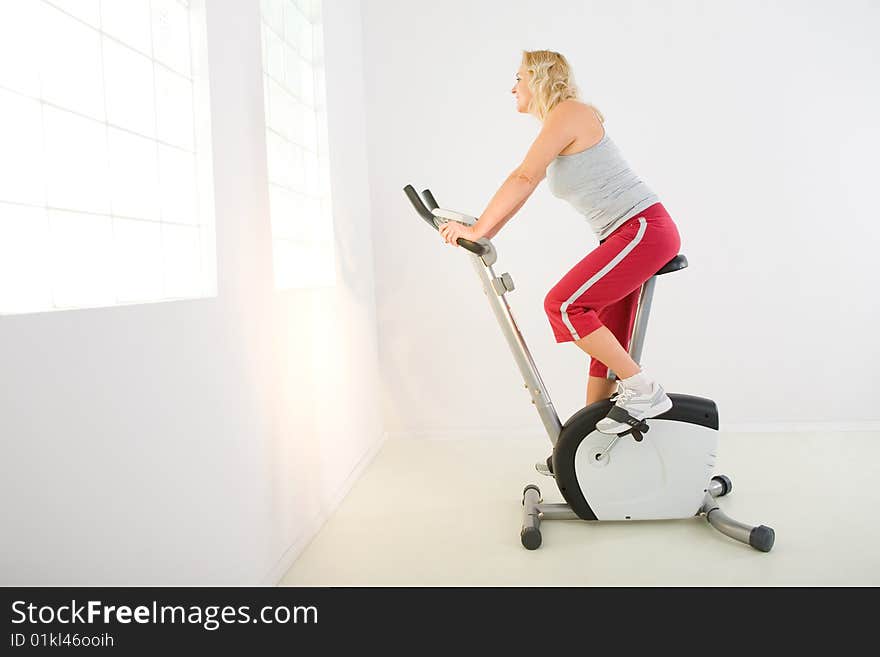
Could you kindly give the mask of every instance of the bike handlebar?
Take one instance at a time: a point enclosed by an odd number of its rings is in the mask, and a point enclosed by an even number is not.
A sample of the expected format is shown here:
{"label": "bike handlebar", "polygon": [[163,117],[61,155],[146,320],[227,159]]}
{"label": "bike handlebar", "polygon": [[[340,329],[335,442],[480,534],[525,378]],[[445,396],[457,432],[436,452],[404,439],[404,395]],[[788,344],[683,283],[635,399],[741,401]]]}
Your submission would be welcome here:
{"label": "bike handlebar", "polygon": [[[432,193],[427,189],[422,192],[428,207],[427,208],[422,199],[411,185],[407,185],[403,190],[419,215],[435,230],[440,230],[431,211],[439,207]],[[458,238],[456,241],[458,245],[464,248],[475,255],[481,256],[488,252],[489,248],[485,245],[462,238]]]}

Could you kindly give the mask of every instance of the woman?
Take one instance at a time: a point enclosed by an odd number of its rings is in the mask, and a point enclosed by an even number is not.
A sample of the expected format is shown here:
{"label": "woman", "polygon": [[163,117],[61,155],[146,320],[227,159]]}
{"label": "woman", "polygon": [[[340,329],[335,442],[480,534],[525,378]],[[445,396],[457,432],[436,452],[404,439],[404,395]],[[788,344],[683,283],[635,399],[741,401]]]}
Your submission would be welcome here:
{"label": "woman", "polygon": [[[627,354],[641,286],[679,252],[680,240],[678,229],[653,191],[635,175],[603,128],[604,118],[594,107],[579,101],[569,65],[563,56],[553,51],[525,51],[512,91],[519,112],[532,114],[542,122],[542,128],[522,163],[510,174],[473,227],[450,221],[439,230],[445,242],[455,246],[459,237],[474,241],[484,237],[492,238],[519,209],[546,176],[552,193],[585,215],[600,245],[573,267],[546,295],[545,309],[557,342],[572,341],[591,357],[586,405],[611,397],[616,383],[606,378],[609,366],[619,377],[619,395],[614,405],[635,420],[658,416],[673,407],[667,393]],[[597,424],[598,431],[613,434],[629,431],[630,425],[607,416]]]}

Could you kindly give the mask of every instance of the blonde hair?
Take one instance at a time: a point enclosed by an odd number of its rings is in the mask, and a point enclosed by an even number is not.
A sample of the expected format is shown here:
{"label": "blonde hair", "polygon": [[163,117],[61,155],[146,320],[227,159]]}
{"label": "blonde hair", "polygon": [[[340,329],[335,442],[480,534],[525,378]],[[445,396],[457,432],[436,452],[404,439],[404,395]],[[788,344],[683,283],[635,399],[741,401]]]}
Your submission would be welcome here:
{"label": "blonde hair", "polygon": [[[557,52],[545,50],[523,51],[522,65],[530,75],[528,86],[532,94],[532,98],[529,104],[528,111],[534,114],[542,121],[551,110],[562,101],[570,99],[578,99],[578,90],[574,82],[572,71],[565,57]],[[590,105],[596,112],[601,122],[604,123],[604,115],[594,106]]]}

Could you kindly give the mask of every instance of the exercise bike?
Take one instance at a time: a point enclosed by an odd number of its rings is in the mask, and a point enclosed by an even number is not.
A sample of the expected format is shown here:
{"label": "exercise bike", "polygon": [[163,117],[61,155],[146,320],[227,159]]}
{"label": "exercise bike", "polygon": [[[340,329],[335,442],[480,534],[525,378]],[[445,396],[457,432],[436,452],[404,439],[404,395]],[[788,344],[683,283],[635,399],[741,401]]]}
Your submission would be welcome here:
{"label": "exercise bike", "polygon": [[[483,289],[506,338],[554,450],[542,470],[554,479],[566,503],[543,503],[540,488],[532,483],[523,488],[521,542],[526,549],[535,550],[542,544],[541,521],[556,519],[579,519],[589,521],[654,520],[705,517],[709,524],[725,535],[765,553],[771,550],[776,536],[773,529],[764,525],[752,526],[735,521],[722,512],[716,500],[732,491],[732,483],[726,475],[713,475],[718,443],[718,410],[714,401],[697,396],[668,393],[673,403],[671,410],[648,420],[629,419],[630,429],[614,436],[596,431],[596,424],[609,413],[615,399],[597,401],[577,412],[562,425],[505,297],[515,287],[509,272],[497,276],[493,269],[498,253],[486,237],[475,242],[460,237],[456,243],[472,254],[471,261],[481,281]],[[686,257],[680,253],[642,285],[630,349],[632,360],[639,363],[657,277],[688,267]],[[422,191],[423,200],[410,184],[403,189],[418,214],[435,230],[449,220],[471,225],[477,222],[472,216],[440,208],[429,190]],[[609,370],[608,378],[615,381],[618,377]]]}

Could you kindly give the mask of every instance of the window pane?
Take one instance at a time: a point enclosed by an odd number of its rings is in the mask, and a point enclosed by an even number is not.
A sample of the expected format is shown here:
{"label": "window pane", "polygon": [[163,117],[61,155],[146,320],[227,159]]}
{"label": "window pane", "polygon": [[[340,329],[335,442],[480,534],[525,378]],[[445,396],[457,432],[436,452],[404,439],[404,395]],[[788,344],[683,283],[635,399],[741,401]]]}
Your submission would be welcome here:
{"label": "window pane", "polygon": [[270,81],[268,77],[264,75],[263,78],[263,91],[264,109],[266,126],[269,127],[275,125],[271,115],[271,111],[269,89]]}
{"label": "window pane", "polygon": [[312,22],[318,24],[322,23],[322,0],[310,0],[311,12],[311,18]]}
{"label": "window pane", "polygon": [[314,87],[315,95],[315,105],[319,112],[325,108],[326,104],[326,87],[324,70],[322,66],[315,73],[314,79],[315,81]]}
{"label": "window pane", "polygon": [[262,0],[261,4],[262,18],[276,33],[283,34],[283,9],[282,11],[283,0]]}
{"label": "window pane", "polygon": [[315,106],[315,92],[314,69],[305,61],[300,59],[300,63],[301,94],[300,98],[305,105]]}
{"label": "window pane", "polygon": [[196,224],[200,222],[197,207],[195,169],[195,155],[159,144],[160,216],[163,221]]}
{"label": "window pane", "polygon": [[280,79],[288,90],[301,102],[304,102],[305,91],[304,93],[305,80],[303,73],[303,66],[304,62],[292,47],[284,45],[285,69],[285,78]]}
{"label": "window pane", "polygon": [[268,126],[290,140],[293,129],[293,124],[292,109],[293,103],[290,95],[286,93],[282,87],[270,78],[267,83],[269,91],[269,116],[272,119]]}
{"label": "window pane", "polygon": [[191,81],[158,65],[155,69],[156,81],[156,99],[158,134],[158,139],[191,151],[194,150],[193,123],[193,104],[192,99],[193,87]]}
{"label": "window pane", "polygon": [[42,55],[42,97],[49,102],[100,120],[105,120],[103,90],[100,33],[58,10],[48,7],[43,13],[45,39]]}
{"label": "window pane", "polygon": [[162,246],[161,223],[114,218],[114,241],[115,271],[113,277],[117,302],[132,302],[158,299],[163,296]]}
{"label": "window pane", "polygon": [[317,154],[313,152],[306,152],[304,159],[305,180],[304,191],[311,195],[317,196],[320,192],[319,183],[319,164]]}
{"label": "window pane", "polygon": [[322,25],[316,25],[313,31],[313,64],[323,66],[324,56],[323,33]]}
{"label": "window pane", "polygon": [[293,160],[295,147],[282,137],[268,130],[266,134],[267,144],[267,158],[269,179],[270,183],[274,183],[289,188],[295,188],[295,166]]}
{"label": "window pane", "polygon": [[264,26],[263,29],[263,41],[266,51],[266,60],[264,63],[265,71],[276,80],[282,82],[284,81],[284,72],[285,46],[276,33]]}
{"label": "window pane", "polygon": [[0,203],[0,313],[28,312],[39,311],[51,306],[48,216],[45,209]]}
{"label": "window pane", "polygon": [[47,0],[50,4],[79,19],[87,23],[94,28],[98,28],[100,24],[99,0]]}
{"label": "window pane", "polygon": [[[201,7],[193,12],[200,19],[194,23],[186,0],[0,0],[0,177],[0,313],[108,305],[165,298],[166,282],[174,297],[217,294],[210,131],[207,119],[205,29]],[[191,61],[199,62],[198,79],[192,79]],[[198,52],[191,52],[191,43],[198,44]]]}
{"label": "window pane", "polygon": [[289,1],[284,4],[285,31],[284,35],[285,41],[295,46],[297,50],[304,59],[311,61],[312,57],[312,26],[302,14],[295,4]]}
{"label": "window pane", "polygon": [[323,133],[319,131],[319,160],[318,175],[319,195],[329,203],[331,199],[330,176],[330,166],[329,159],[326,154],[328,151],[328,141],[325,124]]}
{"label": "window pane", "polygon": [[316,115],[314,111],[302,107],[302,122],[304,134],[302,142],[306,149],[313,152],[317,152],[317,138]]}
{"label": "window pane", "polygon": [[119,216],[155,220],[159,220],[158,195],[158,175],[157,146],[154,141],[109,127],[108,134],[110,158],[110,173],[112,205],[112,214]]}
{"label": "window pane", "polygon": [[[44,174],[45,165],[41,106],[39,102],[0,89],[0,177],[0,201],[13,201],[44,206],[46,198]],[[0,242],[4,238],[0,232]]]}
{"label": "window pane", "polygon": [[273,237],[287,239],[304,239],[306,236],[296,229],[302,223],[297,220],[304,212],[304,198],[299,194],[275,185],[270,185],[269,189],[271,218]]}
{"label": "window pane", "polygon": [[44,45],[45,35],[39,20],[40,13],[43,9],[42,3],[35,3],[31,0],[3,0],[0,4],[0,86],[37,98],[40,92],[39,63]]}
{"label": "window pane", "polygon": [[[273,232],[276,284],[279,288],[334,282],[335,271],[332,265],[332,251],[334,247],[327,154],[325,105],[321,49],[320,0],[262,0],[262,20],[265,112],[267,129],[267,164],[269,176],[270,211]],[[282,31],[274,34],[272,25],[280,19],[284,22]],[[329,249],[331,265],[326,265],[324,256]]]}
{"label": "window pane", "polygon": [[49,205],[58,208],[110,214],[110,204],[108,182],[107,128],[103,124],[48,106],[43,106],[48,178],[47,185]]}
{"label": "window pane", "polygon": [[154,107],[153,63],[146,57],[105,37],[103,41],[107,119],[109,123],[128,129],[149,137],[155,136],[156,119]]}
{"label": "window pane", "polygon": [[158,60],[172,69],[188,77],[190,76],[190,47],[188,13],[186,9],[174,0],[152,0],[152,28],[153,56]]}
{"label": "window pane", "polygon": [[151,21],[149,0],[103,0],[101,8],[102,30],[130,46],[149,56],[151,55]]}
{"label": "window pane", "polygon": [[309,154],[299,146],[291,144],[288,146],[290,154],[293,174],[292,189],[305,192],[309,192],[308,179],[308,160]]}
{"label": "window pane", "polygon": [[112,219],[108,216],[56,211],[50,211],[50,252],[52,271],[53,298],[56,307],[82,307],[111,305],[115,303]]}
{"label": "window pane", "polygon": [[289,114],[290,119],[288,129],[287,137],[296,144],[304,148],[308,148],[305,142],[306,120],[307,109],[301,103],[291,100],[286,108]]}

